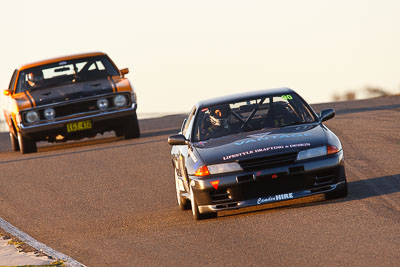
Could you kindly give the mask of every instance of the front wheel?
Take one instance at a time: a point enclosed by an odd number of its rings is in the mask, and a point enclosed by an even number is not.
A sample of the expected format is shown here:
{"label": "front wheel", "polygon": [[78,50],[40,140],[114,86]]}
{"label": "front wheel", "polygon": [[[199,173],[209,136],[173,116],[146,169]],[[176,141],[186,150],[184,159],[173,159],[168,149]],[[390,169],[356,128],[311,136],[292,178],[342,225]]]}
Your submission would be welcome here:
{"label": "front wheel", "polygon": [[179,178],[175,169],[175,179],[176,189],[177,199],[178,205],[181,210],[186,210],[190,209],[190,202],[185,198],[181,195],[181,192],[179,182]]}
{"label": "front wheel", "polygon": [[140,137],[140,132],[139,125],[136,112],[127,120],[127,122],[124,131],[124,138],[127,139],[137,138]]}
{"label": "front wheel", "polygon": [[114,130],[116,137],[120,137],[124,136],[124,130],[119,128]]}
{"label": "front wheel", "polygon": [[18,134],[18,141],[20,149],[20,150],[22,154],[33,153],[37,152],[37,149],[36,142],[33,140],[25,138],[19,133]]}
{"label": "front wheel", "polygon": [[20,151],[20,147],[18,142],[18,138],[16,138],[10,131],[9,136],[10,134],[10,140],[12,151]]}

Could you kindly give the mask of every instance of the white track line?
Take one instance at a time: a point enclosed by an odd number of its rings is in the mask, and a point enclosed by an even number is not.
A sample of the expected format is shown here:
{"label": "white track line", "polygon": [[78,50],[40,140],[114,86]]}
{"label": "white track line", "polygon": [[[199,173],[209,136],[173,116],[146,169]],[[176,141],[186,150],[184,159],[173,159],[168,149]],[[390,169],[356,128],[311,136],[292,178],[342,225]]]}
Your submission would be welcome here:
{"label": "white track line", "polygon": [[0,227],[10,234],[16,237],[27,244],[36,249],[43,252],[47,255],[52,257],[55,259],[59,260],[63,260],[66,266],[79,267],[84,267],[86,266],[82,264],[70,257],[51,248],[39,242],[27,234],[23,232],[0,217]]}

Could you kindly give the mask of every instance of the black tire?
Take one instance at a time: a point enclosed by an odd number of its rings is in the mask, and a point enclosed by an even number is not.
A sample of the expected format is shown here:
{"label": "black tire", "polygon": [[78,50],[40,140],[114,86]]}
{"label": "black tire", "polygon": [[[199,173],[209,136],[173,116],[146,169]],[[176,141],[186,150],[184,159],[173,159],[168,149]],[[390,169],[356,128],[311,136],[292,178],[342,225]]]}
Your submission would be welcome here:
{"label": "black tire", "polygon": [[190,193],[191,201],[192,213],[195,220],[199,220],[215,218],[217,217],[217,213],[215,212],[208,213],[202,214],[199,211],[198,206],[196,201],[196,197],[192,189],[192,186],[190,186]]}
{"label": "black tire", "polygon": [[9,135],[10,133],[10,139],[11,147],[12,151],[20,151],[20,147],[18,141],[18,140],[10,131]]}
{"label": "black tire", "polygon": [[325,196],[326,199],[329,200],[335,199],[342,198],[346,197],[348,194],[348,189],[347,180],[340,188],[332,192],[326,193]]}
{"label": "black tire", "polygon": [[175,181],[177,197],[178,207],[179,205],[180,210],[189,210],[190,208],[190,201],[182,196],[179,187],[179,183],[178,181],[179,179],[175,169]]}
{"label": "black tire", "polygon": [[20,150],[22,154],[33,153],[37,152],[37,149],[36,142],[33,140],[25,138],[19,133],[18,134],[18,141],[20,149]]}
{"label": "black tire", "polygon": [[114,130],[116,137],[120,137],[124,136],[124,130],[122,129],[116,129]]}
{"label": "black tire", "polygon": [[131,139],[140,137],[140,130],[136,112],[132,117],[129,118],[125,127],[124,132],[124,138],[127,139]]}

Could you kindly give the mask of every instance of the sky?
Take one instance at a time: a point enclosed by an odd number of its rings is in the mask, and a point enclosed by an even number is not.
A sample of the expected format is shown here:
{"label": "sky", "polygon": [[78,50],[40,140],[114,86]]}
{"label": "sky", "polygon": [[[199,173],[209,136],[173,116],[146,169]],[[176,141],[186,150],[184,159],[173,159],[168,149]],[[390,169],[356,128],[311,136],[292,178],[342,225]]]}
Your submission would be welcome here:
{"label": "sky", "polygon": [[[262,0],[206,0],[198,1],[186,0],[104,1],[80,0],[56,1],[52,0],[20,1],[1,0],[0,7],[1,48],[0,53],[0,89],[6,89],[14,69],[23,64],[52,57],[92,51],[101,51],[107,53],[120,69],[128,67],[131,71],[127,76],[135,88],[138,98],[138,113],[187,113],[196,101],[223,95],[268,88],[291,87],[310,103],[331,102],[334,94],[342,94],[348,90],[357,91],[367,86],[380,87],[394,93],[400,93],[400,0],[282,0],[278,1]],[[4,106],[4,96],[2,95],[0,104]]]}

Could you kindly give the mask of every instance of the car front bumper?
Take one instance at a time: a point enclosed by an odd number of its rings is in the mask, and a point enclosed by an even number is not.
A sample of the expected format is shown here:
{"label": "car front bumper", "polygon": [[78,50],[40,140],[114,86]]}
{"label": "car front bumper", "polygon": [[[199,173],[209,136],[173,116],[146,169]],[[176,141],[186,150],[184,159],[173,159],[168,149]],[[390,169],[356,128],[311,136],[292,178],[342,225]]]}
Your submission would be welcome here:
{"label": "car front bumper", "polygon": [[40,124],[28,125],[20,124],[20,127],[19,127],[21,135],[28,138],[40,138],[49,135],[55,135],[59,134],[64,135],[68,135],[66,127],[67,124],[87,120],[91,120],[93,127],[88,130],[77,132],[81,135],[81,132],[101,132],[118,126],[122,127],[124,123],[125,118],[132,116],[136,113],[137,105],[138,104],[134,103],[130,107],[121,109],[106,111],[87,113],[75,114],[63,119],[41,123]]}
{"label": "car front bumper", "polygon": [[346,186],[346,179],[344,167],[343,150],[336,154],[317,159],[312,159],[302,162],[281,167],[267,169],[249,172],[243,172],[232,174],[215,176],[206,179],[193,176],[190,176],[192,189],[196,196],[196,200],[200,213],[206,213],[259,205],[288,200],[340,190]]}

